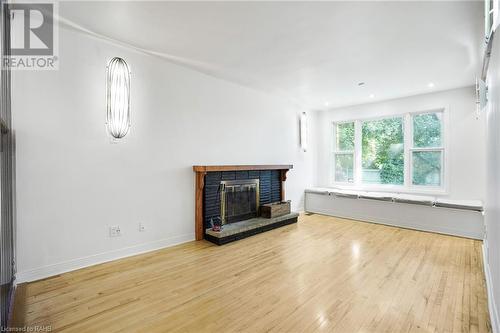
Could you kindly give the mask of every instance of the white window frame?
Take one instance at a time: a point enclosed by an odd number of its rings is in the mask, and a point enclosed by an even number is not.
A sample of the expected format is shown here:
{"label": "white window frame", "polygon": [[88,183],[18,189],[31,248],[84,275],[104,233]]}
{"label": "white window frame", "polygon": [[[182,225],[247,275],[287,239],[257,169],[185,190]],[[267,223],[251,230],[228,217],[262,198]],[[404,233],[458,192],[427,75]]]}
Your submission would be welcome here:
{"label": "white window frame", "polygon": [[[424,191],[433,192],[437,192],[442,191],[445,187],[445,156],[446,152],[445,145],[445,127],[444,123],[445,115],[443,111],[439,110],[434,110],[430,111],[417,112],[410,114],[410,120],[409,135],[410,139],[409,158],[408,157],[409,165],[409,175],[408,184],[413,188],[420,192]],[[441,186],[417,185],[413,184],[413,152],[441,152]],[[414,131],[413,124],[414,126],[413,117],[415,116],[427,114],[432,114],[435,113],[441,113],[441,147],[414,147],[414,136],[413,138]]]}
{"label": "white window frame", "polygon": [[396,115],[391,115],[360,119],[359,122],[359,147],[358,151],[360,167],[359,170],[359,177],[358,182],[364,189],[369,190],[397,191],[398,191],[405,187],[407,168],[407,161],[404,157],[403,179],[403,185],[385,184],[367,184],[363,183],[362,174],[363,169],[362,164],[362,127],[364,122],[368,122],[381,120],[385,119],[400,118],[402,119],[403,143],[405,149],[404,154],[405,158],[406,154],[405,129],[406,127],[405,114],[394,114]]}
{"label": "white window frame", "polygon": [[[421,194],[432,194],[443,195],[448,194],[450,169],[449,159],[450,151],[448,145],[448,107],[436,107],[427,109],[420,111],[413,111],[401,113],[389,114],[382,116],[334,121],[331,123],[333,136],[330,141],[331,145],[330,164],[330,186],[347,189],[373,191]],[[379,184],[362,184],[362,122],[371,121],[398,117],[403,118],[404,164],[404,185]],[[348,182],[335,182],[335,155],[338,151],[336,149],[336,124],[354,122],[355,126],[355,142],[353,170],[354,174],[354,180],[352,183]],[[441,180],[441,186],[437,187],[433,186],[417,185],[412,185],[412,152],[421,150],[442,151]],[[435,113],[437,112],[442,113],[442,126],[441,130],[442,146],[429,148],[413,148],[413,116],[421,114]]]}
{"label": "white window frame", "polygon": [[[331,170],[330,178],[334,183],[339,184],[354,184],[356,177],[356,157],[355,153],[356,149],[356,137],[354,143],[354,150],[341,150],[337,149],[336,145],[337,141],[337,125],[349,123],[354,123],[355,127],[355,137],[356,135],[356,125],[355,121],[338,121],[333,124],[333,129],[331,132],[333,137],[331,139],[332,144],[331,153],[330,172]],[[336,155],[347,155],[351,154],[353,158],[353,182],[346,181],[342,182],[336,180]]]}

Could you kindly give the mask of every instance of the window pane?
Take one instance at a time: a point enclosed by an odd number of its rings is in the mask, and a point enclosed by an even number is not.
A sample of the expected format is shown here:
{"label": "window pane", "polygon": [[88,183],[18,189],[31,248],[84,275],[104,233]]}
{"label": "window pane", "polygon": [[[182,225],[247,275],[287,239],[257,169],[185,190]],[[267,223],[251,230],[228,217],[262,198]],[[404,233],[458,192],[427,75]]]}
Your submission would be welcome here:
{"label": "window pane", "polygon": [[413,171],[412,180],[414,185],[441,186],[442,151],[414,151],[413,154],[412,173]]}
{"label": "window pane", "polygon": [[347,123],[336,124],[336,151],[350,151],[354,150],[354,122]]}
{"label": "window pane", "polygon": [[335,181],[340,182],[353,182],[353,154],[335,154]]}
{"label": "window pane", "polygon": [[413,116],[413,135],[414,147],[441,147],[442,145],[441,137],[442,125],[442,113],[438,112],[439,113],[422,114]]}
{"label": "window pane", "polygon": [[362,179],[364,183],[402,185],[404,182],[404,160],[403,119],[399,117],[372,121],[363,122],[362,127]]}

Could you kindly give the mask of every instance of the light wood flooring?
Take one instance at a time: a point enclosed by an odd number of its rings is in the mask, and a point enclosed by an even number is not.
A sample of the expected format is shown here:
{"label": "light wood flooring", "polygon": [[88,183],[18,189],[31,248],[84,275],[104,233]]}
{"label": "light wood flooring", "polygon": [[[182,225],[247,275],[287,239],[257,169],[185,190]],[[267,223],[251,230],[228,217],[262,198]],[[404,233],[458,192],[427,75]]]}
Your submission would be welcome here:
{"label": "light wood flooring", "polygon": [[53,331],[82,332],[317,332],[489,332],[490,328],[480,241],[359,222],[318,215],[300,216],[298,224],[287,226],[219,247],[205,241],[194,242],[64,274],[25,285],[16,302],[17,316],[26,325],[51,326]]}

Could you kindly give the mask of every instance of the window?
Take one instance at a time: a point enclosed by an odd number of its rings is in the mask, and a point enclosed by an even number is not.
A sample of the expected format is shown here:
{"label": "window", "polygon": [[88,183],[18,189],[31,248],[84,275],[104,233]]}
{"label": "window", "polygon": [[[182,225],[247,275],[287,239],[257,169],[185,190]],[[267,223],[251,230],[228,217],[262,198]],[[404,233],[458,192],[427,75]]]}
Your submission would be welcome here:
{"label": "window", "polygon": [[403,117],[397,117],[395,118],[389,118],[378,120],[362,122],[362,182],[366,184],[383,184],[402,185],[404,182],[404,149],[403,126]]}
{"label": "window", "polygon": [[412,170],[412,184],[420,186],[429,186],[440,187],[442,184],[442,175],[443,153],[444,152],[442,136],[442,112],[433,112],[435,113],[418,114],[412,116],[413,136],[413,146],[411,150]]}
{"label": "window", "polygon": [[345,123],[337,123],[334,130],[335,140],[335,150],[333,155],[334,163],[334,182],[353,182],[354,178],[354,153],[355,131],[354,122],[347,122]]}
{"label": "window", "polygon": [[431,191],[444,190],[444,177],[445,173],[444,164],[445,148],[443,132],[444,125],[443,120],[444,111],[440,110],[423,113],[410,113],[384,118],[334,123],[333,131],[334,135],[332,165],[334,183],[352,183],[364,189],[396,187],[397,190],[412,190],[419,191],[427,189]]}

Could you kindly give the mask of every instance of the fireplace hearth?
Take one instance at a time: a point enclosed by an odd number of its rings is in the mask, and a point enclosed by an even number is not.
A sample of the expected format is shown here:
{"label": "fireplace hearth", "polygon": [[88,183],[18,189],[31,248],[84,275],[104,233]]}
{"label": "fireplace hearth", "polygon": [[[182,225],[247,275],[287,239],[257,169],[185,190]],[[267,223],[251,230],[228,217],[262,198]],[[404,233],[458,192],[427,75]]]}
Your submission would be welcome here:
{"label": "fireplace hearth", "polygon": [[211,229],[206,229],[205,239],[206,239],[218,245],[222,245],[228,243],[276,228],[290,224],[296,223],[299,215],[298,213],[292,213],[273,218],[265,218],[259,217],[229,224],[224,227],[220,232],[216,232]]}

